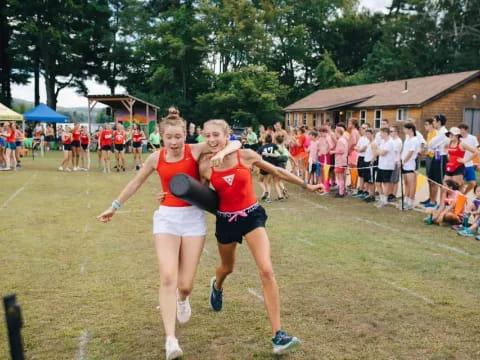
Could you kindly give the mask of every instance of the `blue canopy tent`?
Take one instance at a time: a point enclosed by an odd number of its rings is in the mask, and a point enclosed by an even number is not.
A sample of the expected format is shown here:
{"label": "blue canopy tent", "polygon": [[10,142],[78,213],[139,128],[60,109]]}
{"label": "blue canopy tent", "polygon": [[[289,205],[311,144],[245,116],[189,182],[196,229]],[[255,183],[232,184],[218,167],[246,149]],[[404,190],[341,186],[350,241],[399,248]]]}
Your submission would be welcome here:
{"label": "blue canopy tent", "polygon": [[24,116],[25,121],[36,121],[40,122],[61,123],[66,123],[69,119],[64,115],[58,113],[46,105],[42,103],[33,109],[25,113]]}

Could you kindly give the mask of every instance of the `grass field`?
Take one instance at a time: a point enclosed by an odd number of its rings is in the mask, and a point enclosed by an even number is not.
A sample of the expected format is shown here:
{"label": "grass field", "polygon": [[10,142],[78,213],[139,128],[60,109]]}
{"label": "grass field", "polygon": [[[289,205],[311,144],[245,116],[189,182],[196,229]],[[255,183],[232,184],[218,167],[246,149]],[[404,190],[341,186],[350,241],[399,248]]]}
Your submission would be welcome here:
{"label": "grass field", "polygon": [[[402,213],[392,207],[379,210],[353,198],[337,199],[321,197],[290,186],[291,197],[285,202],[265,205],[269,218],[267,228],[271,238],[274,266],[282,297],[282,326],[304,342],[299,350],[282,358],[289,359],[480,359],[480,242],[457,236],[451,229],[422,225],[422,214],[415,212]],[[152,176],[140,191],[122,209],[109,224],[98,223],[94,217],[106,208],[132,176],[133,172],[104,174],[98,171],[70,173],[56,171],[61,154],[53,152],[42,158],[24,160],[24,169],[17,172],[0,172],[0,263],[1,267],[0,290],[2,294],[17,293],[22,308],[25,325],[22,331],[28,359],[164,359],[164,339],[157,299],[159,279],[151,232],[151,217],[157,205],[155,195],[159,190],[159,179]],[[178,327],[178,337],[187,359],[271,359],[270,330],[262,302],[260,281],[253,261],[245,245],[238,248],[237,267],[225,284],[224,311],[215,314],[208,307],[208,283],[218,262],[213,231],[214,218],[208,215],[209,233],[191,299],[193,315],[189,323]],[[0,359],[8,359],[7,337],[4,325],[0,325]]]}

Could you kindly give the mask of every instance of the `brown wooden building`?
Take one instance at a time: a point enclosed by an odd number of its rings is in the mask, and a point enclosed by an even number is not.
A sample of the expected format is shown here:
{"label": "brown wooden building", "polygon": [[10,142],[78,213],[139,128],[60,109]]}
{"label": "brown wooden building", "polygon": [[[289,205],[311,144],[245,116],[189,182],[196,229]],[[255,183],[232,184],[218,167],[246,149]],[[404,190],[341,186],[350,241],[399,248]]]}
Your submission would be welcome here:
{"label": "brown wooden building", "polygon": [[374,128],[379,128],[381,119],[388,119],[391,125],[400,125],[407,120],[412,120],[422,132],[424,120],[440,113],[447,117],[447,128],[464,122],[469,125],[472,133],[476,134],[480,133],[480,70],[387,82],[331,89],[319,90],[285,108],[285,126],[295,126],[307,125],[312,128],[324,124],[334,124],[352,117],[359,119],[361,123],[367,122]]}

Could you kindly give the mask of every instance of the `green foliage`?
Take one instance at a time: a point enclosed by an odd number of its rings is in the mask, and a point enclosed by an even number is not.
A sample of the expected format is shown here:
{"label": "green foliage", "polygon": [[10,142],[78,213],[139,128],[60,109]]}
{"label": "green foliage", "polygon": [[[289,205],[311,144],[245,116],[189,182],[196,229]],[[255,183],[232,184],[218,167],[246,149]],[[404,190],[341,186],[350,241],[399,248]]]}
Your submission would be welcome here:
{"label": "green foliage", "polygon": [[209,118],[223,118],[233,125],[244,126],[263,124],[269,125],[277,121],[282,119],[281,108],[279,104],[280,100],[286,96],[287,88],[281,85],[276,74],[268,71],[263,67],[244,67],[235,72],[226,72],[219,75],[215,84],[215,91],[197,96],[197,104],[198,118],[203,121]]}

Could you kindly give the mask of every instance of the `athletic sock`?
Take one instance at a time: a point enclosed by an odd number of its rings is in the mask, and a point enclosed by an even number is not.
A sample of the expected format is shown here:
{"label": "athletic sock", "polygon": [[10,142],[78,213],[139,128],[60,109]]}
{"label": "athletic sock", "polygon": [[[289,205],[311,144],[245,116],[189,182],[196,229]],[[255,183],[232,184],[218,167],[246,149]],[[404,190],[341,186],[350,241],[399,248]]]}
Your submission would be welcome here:
{"label": "athletic sock", "polygon": [[339,180],[337,181],[338,187],[338,191],[340,195],[344,195],[345,191],[345,181],[343,180]]}

